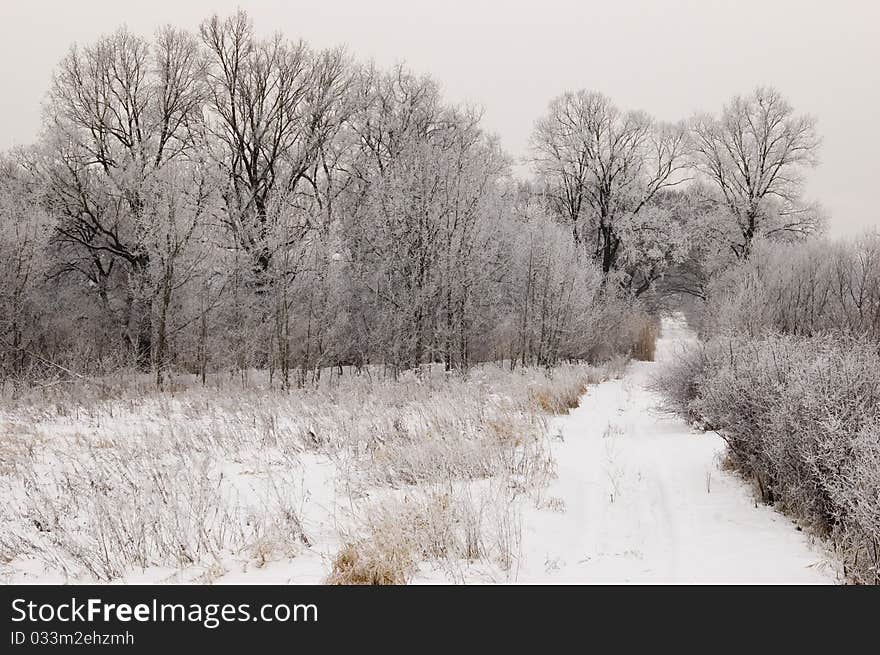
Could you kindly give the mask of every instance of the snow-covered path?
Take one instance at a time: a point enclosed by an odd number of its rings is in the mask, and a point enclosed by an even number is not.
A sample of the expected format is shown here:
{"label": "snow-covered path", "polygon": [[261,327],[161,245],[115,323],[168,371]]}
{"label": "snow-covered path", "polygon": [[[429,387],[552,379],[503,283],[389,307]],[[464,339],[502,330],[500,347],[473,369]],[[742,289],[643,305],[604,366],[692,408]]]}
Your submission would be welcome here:
{"label": "snow-covered path", "polygon": [[[654,363],[633,362],[623,378],[590,387],[579,407],[556,423],[561,438],[553,441],[559,476],[550,486],[544,503],[560,511],[528,510],[523,517],[522,556],[517,582],[587,583],[834,583],[837,576],[822,554],[792,522],[771,508],[756,504],[745,482],[718,467],[724,443],[716,434],[693,432],[683,420],[659,410],[659,396],[646,388]],[[693,336],[681,317],[665,320],[657,347],[657,361],[674,357]]]}

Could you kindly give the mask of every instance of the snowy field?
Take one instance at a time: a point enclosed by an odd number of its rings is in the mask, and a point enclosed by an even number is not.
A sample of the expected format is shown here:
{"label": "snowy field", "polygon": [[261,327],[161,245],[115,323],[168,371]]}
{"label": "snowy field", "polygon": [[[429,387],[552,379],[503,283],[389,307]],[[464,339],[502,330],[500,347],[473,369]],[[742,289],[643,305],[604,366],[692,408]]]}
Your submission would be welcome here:
{"label": "snowy field", "polygon": [[[5,498],[2,569],[4,582],[251,583],[293,584],[351,580],[342,569],[357,562],[372,576],[397,582],[644,583],[834,583],[838,577],[823,555],[789,519],[756,502],[745,482],[720,467],[724,442],[714,434],[696,432],[659,408],[659,397],[647,387],[656,363],[632,362],[621,374],[582,367],[560,368],[550,380],[532,369],[512,374],[493,367],[428,391],[412,384],[406,397],[401,387],[340,387],[333,391],[347,402],[313,394],[261,400],[257,392],[216,407],[217,398],[188,394],[132,400],[118,399],[75,408],[20,408],[3,416]],[[692,336],[680,318],[664,320],[656,359],[673,358]],[[547,415],[574,403],[584,387],[579,407],[554,418]]]}
{"label": "snowy field", "polygon": [[6,400],[0,416],[0,498],[0,572],[6,582],[349,582],[408,582],[422,570],[441,571],[446,579],[510,580],[518,559],[521,508],[534,502],[554,472],[547,445],[551,415],[575,406],[587,385],[608,377],[608,370],[581,365],[542,369],[487,365],[475,368],[465,377],[444,374],[442,367],[395,379],[377,377],[376,372],[324,379],[321,388],[287,392],[265,386],[265,381],[214,380],[211,386],[177,384],[174,392],[156,393],[135,380],[35,389],[29,396]]}

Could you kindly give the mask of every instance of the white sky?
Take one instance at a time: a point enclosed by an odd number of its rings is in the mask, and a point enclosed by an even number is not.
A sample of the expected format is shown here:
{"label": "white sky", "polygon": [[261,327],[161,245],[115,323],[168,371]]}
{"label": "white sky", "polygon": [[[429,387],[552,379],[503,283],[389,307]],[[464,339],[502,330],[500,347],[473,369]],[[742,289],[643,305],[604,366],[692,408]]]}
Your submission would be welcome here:
{"label": "white sky", "polygon": [[820,167],[811,174],[807,195],[824,203],[831,215],[830,233],[840,236],[871,227],[880,229],[880,213],[875,202],[880,144],[880,33],[880,4],[867,0],[736,0],[578,0],[306,0],[147,0],[139,3],[116,0],[0,0],[0,148],[31,142],[40,128],[40,107],[53,68],[74,41],[89,42],[123,24],[145,36],[164,23],[195,29],[200,20],[215,12],[226,15],[241,6],[250,13],[259,32],[281,31],[291,38],[303,38],[318,47],[345,44],[354,56],[386,65],[403,60],[416,71],[429,73],[443,85],[450,100],[482,104],[487,128],[499,134],[508,152],[522,156],[533,124],[552,97],[564,91],[587,88],[604,92],[623,108],[643,109],[663,120],[683,119],[697,110],[716,111],[735,93],[749,92],[757,84],[774,84],[798,110],[816,115],[823,140]]}

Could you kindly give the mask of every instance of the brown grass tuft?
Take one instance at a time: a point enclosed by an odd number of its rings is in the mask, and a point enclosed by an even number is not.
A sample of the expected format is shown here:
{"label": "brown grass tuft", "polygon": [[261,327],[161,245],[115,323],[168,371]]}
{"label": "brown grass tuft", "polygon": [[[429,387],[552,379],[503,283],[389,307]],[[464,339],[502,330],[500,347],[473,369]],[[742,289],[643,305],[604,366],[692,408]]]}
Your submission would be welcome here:
{"label": "brown grass tuft", "polygon": [[536,408],[545,413],[552,414],[564,414],[579,405],[580,398],[586,391],[587,387],[586,383],[571,385],[554,385],[550,384],[538,386],[530,390],[530,400]]}
{"label": "brown grass tuft", "polygon": [[655,356],[656,342],[659,332],[659,327],[655,321],[646,321],[638,331],[634,342],[632,355],[634,359],[642,361],[654,361]]}
{"label": "brown grass tuft", "polygon": [[335,557],[331,573],[325,583],[335,585],[402,585],[407,583],[416,568],[411,554],[404,549],[391,549],[383,548],[374,541],[363,540],[356,543],[346,544]]}

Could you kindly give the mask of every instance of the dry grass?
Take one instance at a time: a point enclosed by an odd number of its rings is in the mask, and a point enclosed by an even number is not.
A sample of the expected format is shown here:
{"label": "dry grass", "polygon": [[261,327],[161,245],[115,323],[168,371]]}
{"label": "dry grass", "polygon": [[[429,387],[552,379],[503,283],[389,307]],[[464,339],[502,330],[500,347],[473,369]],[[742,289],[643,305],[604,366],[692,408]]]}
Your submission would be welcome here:
{"label": "dry grass", "polygon": [[407,583],[415,568],[415,564],[407,551],[382,550],[373,542],[364,540],[354,544],[346,544],[334,559],[331,573],[325,582],[332,585],[401,585]]}
{"label": "dry grass", "polygon": [[632,357],[637,360],[642,361],[655,361],[656,341],[659,335],[659,324],[653,319],[646,319],[637,332],[632,352]]}
{"label": "dry grass", "polygon": [[542,385],[531,389],[530,394],[531,399],[539,410],[548,414],[563,414],[578,406],[580,398],[588,386],[584,383],[560,388]]}
{"label": "dry grass", "polygon": [[[563,412],[575,405],[586,384],[608,374],[605,370],[584,366],[509,371],[490,365],[473,370],[468,377],[434,375],[390,381],[350,375],[325,388],[286,393],[266,388],[228,386],[209,388],[193,386],[166,393],[148,392],[136,382],[115,392],[89,385],[45,388],[14,399],[0,415],[4,439],[0,456],[0,562],[32,557],[69,579],[114,580],[130,572],[154,567],[195,568],[216,573],[230,557],[245,558],[257,566],[296,555],[312,541],[301,521],[303,457],[320,457],[334,465],[339,488],[355,498],[376,495],[376,490],[411,490],[500,479],[515,494],[542,484],[554,473],[546,448],[548,412]],[[515,539],[516,518],[506,516],[507,491],[470,508],[459,492],[449,509],[438,508],[436,499],[417,502],[455,537],[446,550],[455,559],[479,554],[501,566],[512,564]],[[376,579],[400,580],[387,574],[390,567],[406,571],[404,551],[416,562],[444,559],[443,548],[399,550],[367,546],[378,532],[348,540],[360,555],[356,566],[343,566],[350,558],[341,559],[335,573],[373,571]],[[358,507],[366,522],[381,525],[386,533],[395,522],[422,540],[428,527],[409,511]],[[485,536],[478,517],[494,515],[491,539]],[[395,544],[415,544],[412,536],[400,535]]]}
{"label": "dry grass", "polygon": [[378,499],[363,506],[342,548],[334,559],[333,569],[326,582],[333,584],[405,584],[418,572],[421,565],[427,565],[440,571],[445,579],[462,579],[465,571],[478,564],[489,576],[509,578],[520,555],[519,490],[506,481],[495,480],[482,485],[454,484],[445,490],[412,488],[402,495],[396,494]]}

